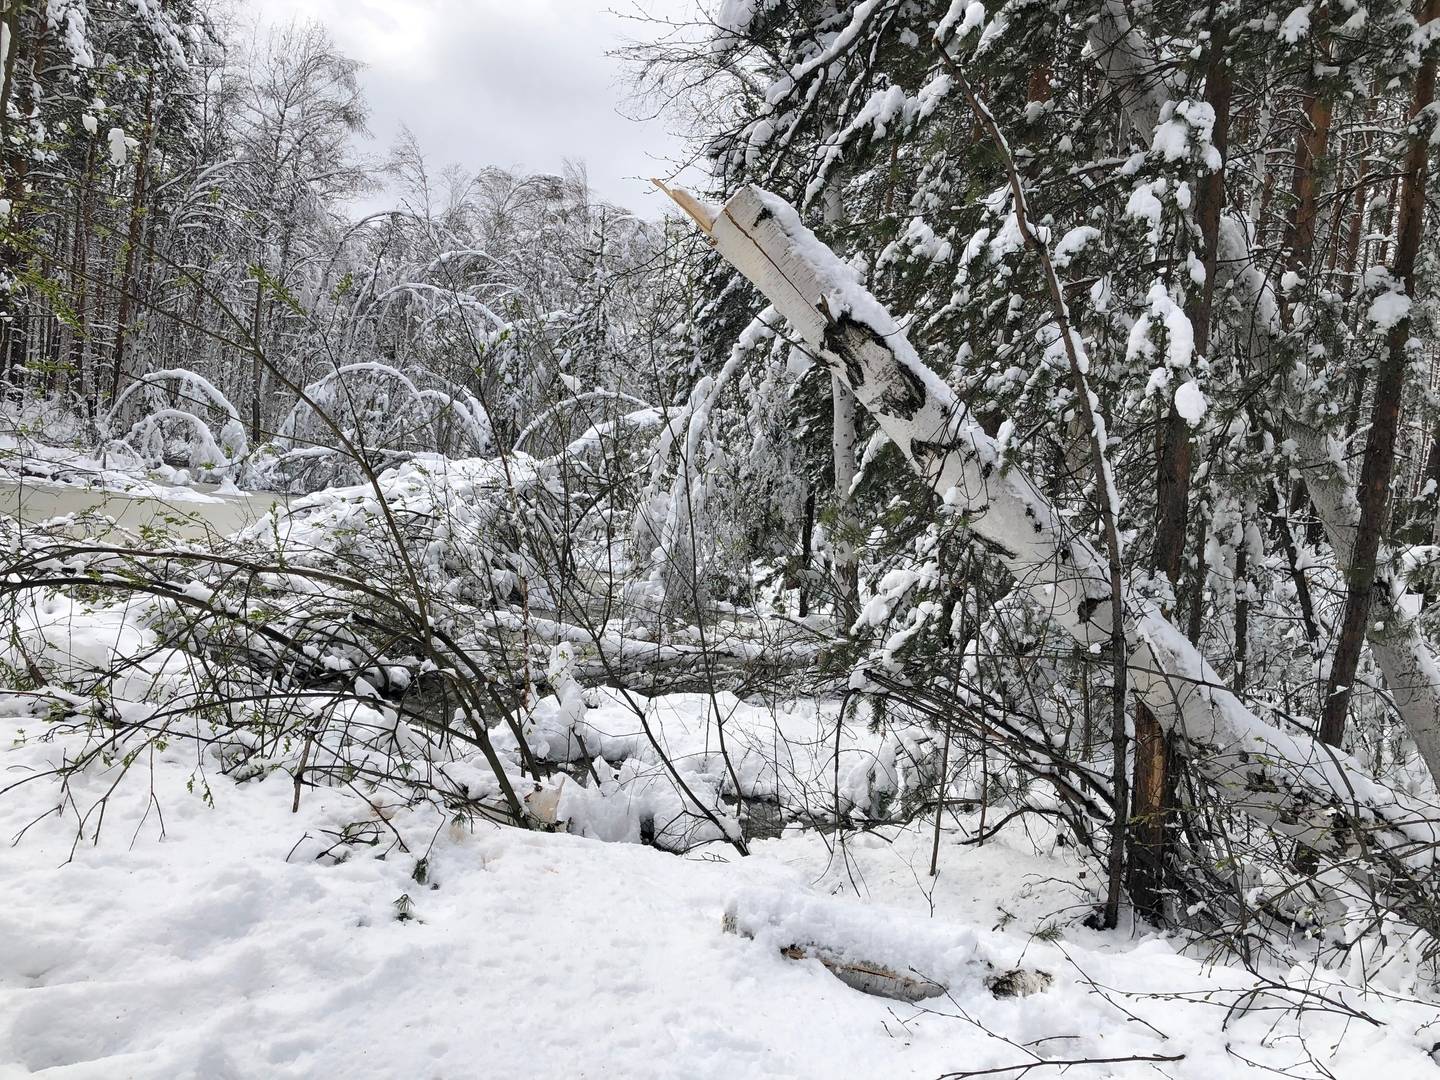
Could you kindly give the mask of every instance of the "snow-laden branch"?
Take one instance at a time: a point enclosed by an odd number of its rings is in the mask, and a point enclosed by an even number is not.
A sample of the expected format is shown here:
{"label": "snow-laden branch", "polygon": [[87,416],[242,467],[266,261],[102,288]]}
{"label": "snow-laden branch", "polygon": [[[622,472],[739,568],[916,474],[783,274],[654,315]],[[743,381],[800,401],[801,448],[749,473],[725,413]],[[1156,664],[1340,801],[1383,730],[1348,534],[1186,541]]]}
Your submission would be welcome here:
{"label": "snow-laden branch", "polygon": [[642,399],[623,392],[600,389],[574,395],[558,402],[542,411],[526,424],[514,439],[512,449],[517,450],[523,449],[526,441],[555,416],[589,402],[605,400],[628,403],[639,407],[639,410],[653,410],[653,406]]}
{"label": "snow-laden branch", "polygon": [[[654,454],[651,479],[632,526],[632,541],[639,552],[647,554],[651,569],[647,580],[638,583],[631,591],[663,602],[679,580],[693,580],[697,561],[696,540],[706,533],[705,520],[706,489],[701,472],[712,409],[744,359],[762,342],[774,337],[775,312],[766,308],[745,328],[718,374],[698,380],[684,406],[675,412],[662,427]],[[675,471],[668,493],[661,494],[664,471],[673,459]]]}
{"label": "snow-laden branch", "polygon": [[1126,4],[1121,0],[1105,0],[1100,15],[1089,32],[1087,43],[1089,51],[1097,61],[1106,79],[1119,96],[1119,108],[1141,139],[1148,144],[1152,138],[1168,95],[1160,79],[1161,66],[1153,55],[1153,49],[1131,22]]}
{"label": "snow-laden branch", "polygon": [[[225,468],[245,457],[247,450],[245,431],[237,409],[215,385],[203,376],[187,369],[177,368],[152,371],[139,376],[117,395],[106,418],[106,431],[116,430],[133,398],[143,398],[150,408],[129,429],[120,441],[145,459],[154,462],[164,460],[168,429],[186,429],[190,466],[200,468]],[[217,413],[223,417],[217,434],[212,431],[206,415]]]}
{"label": "snow-laden branch", "polygon": [[228,419],[239,420],[238,410],[216,386],[203,376],[187,369],[176,368],[151,371],[139,376],[117,396],[111,407],[109,416],[113,420],[120,415],[130,398],[146,390],[163,389],[167,383],[172,386],[174,393],[187,402],[211,408],[224,414]]}
{"label": "snow-laden branch", "polygon": [[403,391],[411,407],[407,410],[405,400],[391,403],[386,415],[403,432],[404,426],[430,423],[445,415],[451,416],[469,440],[475,453],[484,454],[493,450],[493,428],[488,414],[478,399],[464,389],[428,372],[425,377],[440,382],[442,389],[419,386],[409,375],[390,365],[372,360],[339,366],[308,386],[277,429],[276,438],[281,445],[293,449],[302,432],[304,421],[320,408],[337,415],[354,411],[357,394],[347,387],[347,380],[369,382],[373,386],[392,385]]}

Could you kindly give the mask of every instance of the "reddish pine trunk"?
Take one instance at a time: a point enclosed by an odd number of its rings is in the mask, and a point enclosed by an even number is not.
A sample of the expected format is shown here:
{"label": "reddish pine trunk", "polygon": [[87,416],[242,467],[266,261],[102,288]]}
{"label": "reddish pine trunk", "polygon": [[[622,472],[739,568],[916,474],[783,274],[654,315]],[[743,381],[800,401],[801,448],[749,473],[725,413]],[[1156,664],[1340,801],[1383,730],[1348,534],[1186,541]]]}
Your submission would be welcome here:
{"label": "reddish pine trunk", "polygon": [[1295,202],[1287,237],[1287,245],[1293,260],[1291,269],[1308,274],[1310,260],[1313,255],[1318,206],[1318,193],[1315,172],[1316,163],[1324,158],[1327,152],[1332,115],[1332,104],[1328,98],[1312,92],[1305,98],[1307,126],[1297,140],[1295,168],[1292,189]]}
{"label": "reddish pine trunk", "polygon": [[[1132,781],[1130,857],[1128,892],[1137,911],[1155,921],[1163,917],[1168,818],[1174,808],[1169,747],[1163,731],[1149,709],[1137,701]],[[1154,566],[1168,577],[1178,596],[1184,568],[1193,447],[1188,426],[1172,403],[1157,441],[1157,514]],[[1185,307],[1192,325],[1197,353],[1208,348],[1220,219],[1225,199],[1224,166],[1206,176],[1198,188],[1197,217],[1202,236],[1205,283]],[[1228,146],[1232,81],[1224,61],[1226,27],[1217,21],[1212,37],[1206,81],[1206,100],[1216,112],[1212,140],[1224,161]],[[1191,600],[1198,610],[1200,597]]]}

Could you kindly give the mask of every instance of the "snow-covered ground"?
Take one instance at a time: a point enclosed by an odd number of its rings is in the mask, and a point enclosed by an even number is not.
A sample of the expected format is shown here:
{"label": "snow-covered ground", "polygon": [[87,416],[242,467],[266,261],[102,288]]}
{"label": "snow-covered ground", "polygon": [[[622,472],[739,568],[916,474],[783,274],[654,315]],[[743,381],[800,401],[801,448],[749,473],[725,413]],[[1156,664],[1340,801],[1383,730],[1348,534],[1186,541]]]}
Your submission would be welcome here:
{"label": "snow-covered ground", "polygon": [[[140,761],[107,801],[99,843],[76,842],[78,817],[109,790],[113,769],[79,777],[66,798],[49,778],[27,783],[0,797],[0,1076],[81,1078],[374,1077],[931,1077],[1049,1059],[1185,1055],[1182,1061],[1090,1065],[1074,1076],[1258,1076],[1246,1059],[1304,1076],[1429,1076],[1428,1048],[1437,1038],[1434,1007],[1364,996],[1327,975],[1298,982],[1385,1021],[1381,1027],[1326,1009],[1318,998],[1297,1021],[1300,994],[1247,996],[1255,977],[1177,954],[1175,941],[1147,935],[1102,935],[1080,927],[1074,863],[1014,830],[977,849],[946,830],[938,881],[928,879],[929,835],[919,828],[852,837],[841,854],[815,833],[759,843],[748,860],[715,846],[682,858],[644,846],[451,822],[433,809],[372,805],[347,789],[305,789],[297,814],[286,775],[238,785],[216,774],[196,785],[197,748],[181,739]],[[775,942],[807,932],[949,983],[952,995],[912,1005],[865,995],[844,985],[815,960],[785,960]],[[21,697],[9,697],[0,745],[30,738],[0,757],[7,786],[75,751],[73,735],[42,743]],[[966,974],[984,964],[1046,970],[1056,983],[1030,998],[997,999]],[[753,940],[721,931],[726,906],[790,922]],[[376,846],[352,846],[345,861],[317,857],[345,827],[369,820]]]}
{"label": "snow-covered ground", "polygon": [[[380,788],[304,785],[295,807],[294,754],[260,754],[243,784],[220,771],[243,731],[223,732],[213,714],[59,782],[50,772],[123,725],[145,722],[158,709],[204,709],[207,683],[191,657],[154,632],[155,604],[35,596],[14,610],[0,659],[46,692],[0,687],[0,1078],[478,1077],[904,1077],[1057,1075],[1066,1061],[1083,1077],[1160,1077],[1433,1075],[1440,1014],[1402,962],[1361,990],[1348,970],[1246,970],[1206,960],[1197,946],[1141,930],[1106,935],[1084,927],[1099,884],[1049,826],[1021,818],[981,846],[974,813],[945,817],[937,879],[929,876],[933,820],[848,836],[810,829],[755,842],[747,859],[717,840],[676,856],[638,842],[647,820],[660,844],[720,835],[687,812],[642,726],[649,725],[691,790],[722,815],[738,783],[747,797],[773,800],[801,821],[839,797],[864,817],[877,793],[898,791],[896,750],[857,724],[832,757],[834,702],[764,702],[690,693],[650,699],[577,684],[565,646],[555,645],[546,697],[523,720],[528,744],[546,760],[598,766],[595,784],[561,782],[554,810],[570,832],[527,832],[454,816],[430,800],[406,806]],[[786,945],[822,945],[834,959],[878,963],[947,985],[949,993],[914,1005],[863,994],[814,959],[786,959]],[[340,523],[364,508],[369,489],[342,489],[292,504],[315,552]],[[46,718],[52,700],[110,703],[116,729],[66,730]],[[337,705],[426,754],[433,749],[362,693]],[[1016,968],[1047,973],[1054,983],[1033,996],[996,998],[984,978]],[[65,457],[39,487],[107,493],[141,479],[76,481],[86,465]],[[716,749],[724,722],[733,772]],[[500,728],[495,745],[512,754],[515,738]],[[728,911],[747,936],[721,928]]]}

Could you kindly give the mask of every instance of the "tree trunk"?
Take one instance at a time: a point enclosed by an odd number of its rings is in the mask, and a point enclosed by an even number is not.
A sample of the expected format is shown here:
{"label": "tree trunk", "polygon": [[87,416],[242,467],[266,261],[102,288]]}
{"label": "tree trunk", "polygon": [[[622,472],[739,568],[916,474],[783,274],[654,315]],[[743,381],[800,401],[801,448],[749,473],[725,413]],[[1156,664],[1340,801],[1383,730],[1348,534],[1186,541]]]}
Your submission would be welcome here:
{"label": "tree trunk", "polygon": [[832,376],[832,449],[834,476],[834,496],[837,508],[836,523],[832,545],[836,584],[837,620],[847,632],[859,614],[858,564],[855,546],[846,534],[855,527],[852,515],[847,512],[851,488],[857,472],[856,446],[857,440],[857,401],[842,379]]}
{"label": "tree trunk", "polygon": [[[1156,922],[1163,917],[1163,899],[1166,886],[1167,819],[1174,810],[1173,785],[1168,779],[1170,749],[1160,725],[1146,706],[1136,705],[1131,817],[1133,824],[1129,889],[1136,911]],[[1214,21],[1206,77],[1206,100],[1215,112],[1212,142],[1221,157],[1221,166],[1206,175],[1199,188],[1195,217],[1200,228],[1205,281],[1187,300],[1184,311],[1192,326],[1197,357],[1208,353],[1220,220],[1226,198],[1224,164],[1227,157],[1232,81],[1225,59],[1227,28],[1223,21]],[[1187,534],[1193,447],[1188,425],[1175,409],[1172,398],[1157,446],[1157,515],[1153,557],[1154,568],[1167,576],[1179,607]],[[1190,600],[1198,611],[1203,600],[1197,595]]]}
{"label": "tree trunk", "polygon": [[1408,524],[1410,535],[1404,539],[1411,543],[1424,544],[1435,543],[1437,538],[1437,525],[1440,521],[1440,430],[1436,430],[1432,435],[1422,474],[1422,486],[1414,507],[1411,520]]}
{"label": "tree trunk", "polygon": [[125,242],[119,288],[116,331],[111,364],[111,380],[109,400],[112,405],[120,391],[125,374],[124,365],[129,323],[137,300],[138,284],[136,270],[138,265],[137,250],[140,244],[145,210],[144,201],[149,158],[154,135],[152,114],[155,76],[152,69],[147,82],[144,110],[145,119],[139,148],[135,163],[127,234]]}
{"label": "tree trunk", "polygon": [[1304,571],[1300,564],[1287,502],[1287,509],[1282,509],[1278,485],[1273,483],[1268,486],[1268,512],[1280,540],[1287,562],[1287,567],[1295,589],[1307,641],[1313,650],[1318,649],[1319,633],[1314,610],[1313,600]]}
{"label": "tree trunk", "polygon": [[21,251],[5,233],[16,227],[24,185],[27,161],[12,140],[10,113],[12,101],[22,97],[16,91],[25,43],[17,0],[0,0],[4,6],[0,14],[8,39],[8,50],[0,67],[0,198],[6,199],[8,211],[0,225],[0,354],[0,378],[13,382],[15,372],[24,362],[25,312],[17,279],[22,261]]}
{"label": "tree trunk", "polygon": [[1250,550],[1249,535],[1249,523],[1254,513],[1254,505],[1246,501],[1242,512],[1240,524],[1240,538],[1237,546],[1233,584],[1234,626],[1234,662],[1232,684],[1235,693],[1239,695],[1244,692],[1248,654],[1249,622],[1249,610],[1250,606],[1248,582]]}
{"label": "tree trunk", "polygon": [[263,282],[257,273],[251,323],[251,400],[250,443],[251,447],[257,447],[263,442],[262,399],[264,376],[264,354],[261,341],[263,302]]}
{"label": "tree trunk", "polygon": [[815,517],[815,496],[813,490],[807,493],[804,501],[801,538],[800,572],[798,586],[798,616],[804,620],[809,614],[809,580],[813,541],[813,529]]}
{"label": "tree trunk", "polygon": [[92,220],[91,209],[95,167],[95,140],[92,135],[87,148],[83,175],[80,181],[74,214],[70,272],[71,296],[74,313],[74,325],[70,328],[69,369],[67,376],[77,379],[81,399],[89,407],[93,390],[90,366],[89,253]]}
{"label": "tree trunk", "polygon": [[[1369,155],[1373,137],[1367,132],[1356,140],[1358,144],[1356,188],[1348,226],[1345,248],[1343,271],[1344,280],[1342,288],[1345,295],[1350,296],[1358,289],[1358,264],[1363,226],[1368,199]],[[1372,97],[1366,113],[1367,124],[1373,117],[1375,96]],[[1381,87],[1377,86],[1375,92],[1376,97]]]}
{"label": "tree trunk", "polygon": [[[858,565],[855,547],[846,534],[855,528],[853,517],[847,511],[851,490],[857,471],[857,404],[853,395],[843,381],[832,377],[832,456],[833,494],[836,510],[834,537],[831,544],[836,594],[836,620],[843,632],[848,632],[859,614]],[[842,175],[838,169],[832,171],[823,197],[823,216],[827,229],[832,228],[840,221],[842,205]]]}
{"label": "tree trunk", "polygon": [[1318,207],[1316,164],[1323,160],[1327,152],[1332,114],[1332,104],[1328,98],[1313,90],[1305,96],[1306,125],[1298,135],[1292,189],[1294,202],[1286,239],[1292,269],[1308,277],[1314,245]]}

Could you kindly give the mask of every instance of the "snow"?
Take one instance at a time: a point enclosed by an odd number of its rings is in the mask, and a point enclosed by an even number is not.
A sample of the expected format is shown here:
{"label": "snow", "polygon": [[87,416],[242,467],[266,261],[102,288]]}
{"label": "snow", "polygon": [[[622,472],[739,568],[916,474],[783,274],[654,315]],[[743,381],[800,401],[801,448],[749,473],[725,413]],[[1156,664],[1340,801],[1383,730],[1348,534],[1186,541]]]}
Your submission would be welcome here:
{"label": "snow", "polygon": [[[779,709],[743,702],[723,690],[713,695],[680,693],[654,698],[601,687],[582,692],[568,677],[555,694],[540,700],[522,727],[528,744],[542,761],[592,764],[601,778],[598,785],[563,784],[555,813],[575,833],[612,841],[639,842],[642,826],[654,828],[657,843],[678,850],[720,835],[677,790],[656,746],[662,749],[691,792],[719,816],[731,816],[722,799],[733,799],[736,779],[745,798],[777,805],[786,816],[810,820],[832,818],[836,799],[829,780],[839,773],[843,812],[869,813],[877,796],[873,775],[881,740],[865,731],[843,730],[838,765],[835,759],[835,707],[793,702]],[[496,735],[496,748],[508,753],[516,742],[507,730]],[[723,728],[728,766],[717,735]]]}
{"label": "snow", "polygon": [[1403,293],[1394,291],[1387,291],[1375,297],[1371,303],[1367,315],[1368,321],[1376,327],[1377,331],[1384,332],[1388,331],[1409,317],[1411,305],[1410,298]]}
{"label": "snow", "polygon": [[937,25],[934,35],[936,41],[944,43],[948,42],[953,31],[955,41],[961,40],[974,29],[983,25],[986,17],[985,5],[978,0],[952,0],[950,7]]}
{"label": "snow", "polygon": [[[981,847],[968,844],[980,820],[962,806],[943,820],[939,879],[928,878],[932,820],[890,826],[878,817],[881,800],[903,788],[913,753],[858,721],[844,729],[835,762],[835,699],[765,699],[693,693],[648,697],[580,683],[581,650],[558,638],[545,667],[553,691],[521,717],[527,742],[545,759],[596,770],[594,783],[555,778],[530,796],[562,830],[549,835],[493,826],[424,799],[413,803],[384,788],[305,786],[295,813],[294,758],[276,754],[248,773],[225,774],[235,745],[254,749],[255,733],[215,717],[204,670],[157,633],[153,602],[105,603],[27,592],[0,664],[36,663],[47,689],[0,692],[0,836],[20,843],[0,849],[0,1076],[138,1077],[467,1076],[482,1059],[487,1073],[539,1076],[933,1077],[962,1068],[998,1068],[1041,1056],[1185,1055],[1163,1068],[1178,1080],[1231,1074],[1237,1053],[1275,1068],[1291,1062],[1297,1035],[1323,1051],[1335,1076],[1378,1067],[1406,1077],[1424,1068],[1434,1001],[1360,996],[1357,969],[1246,972],[1185,953],[1184,941],[1143,932],[1102,935],[1080,925],[1101,883],[1047,822],[1019,820]],[[382,494],[417,517],[458,505],[453,541],[472,550],[502,486],[496,462],[426,458],[383,473]],[[663,745],[681,777],[734,829],[736,794],[782,807],[793,824],[742,860],[685,806],[654,750]],[[373,512],[374,490],[361,485],[300,499],[288,532],[293,556],[327,564],[356,512]],[[410,674],[380,660],[331,706],[338,728],[370,727],[417,754],[431,749],[427,734],[395,715],[382,694]],[[917,1008],[859,994],[814,959],[787,960],[779,950],[798,941],[844,961],[877,963],[944,983],[950,992]],[[1262,978],[1304,983],[1383,1018],[1385,1028],[1348,1024],[1343,1014],[1248,1008]],[[167,716],[169,736],[134,758],[98,760],[62,791],[45,771],[106,737]],[[996,999],[985,983],[994,974],[1021,967],[1050,974],[1055,984],[1028,998]],[[1246,731],[1298,760],[1304,744],[1252,727],[1217,694],[1215,732]],[[871,833],[800,832],[795,820],[823,821],[836,800],[875,823]],[[455,780],[484,784],[483,766],[465,757],[432,764]],[[94,699],[110,703],[114,717],[55,718]],[[1155,619],[1142,631],[1157,648],[1184,653]],[[682,858],[643,844],[647,819],[659,848],[706,840]],[[198,603],[218,600],[209,584],[183,582],[179,594]],[[1386,792],[1350,773],[1358,798],[1379,804]],[[863,311],[837,267],[831,293]],[[915,584],[903,571],[886,582],[892,592]],[[498,728],[496,748],[509,755],[514,739]],[[716,747],[723,726],[734,772]],[[335,847],[342,834],[375,841]],[[341,752],[328,736],[316,754]]]}
{"label": "snow", "polygon": [[1199,426],[1207,408],[1207,402],[1197,383],[1193,380],[1187,380],[1175,390],[1175,407],[1178,414],[1192,427]]}
{"label": "snow", "polygon": [[[223,502],[221,496],[194,486],[194,480],[165,466],[148,468],[123,446],[113,446],[99,456],[87,452],[37,443],[27,437],[0,435],[0,484],[29,487],[38,492],[85,491],[104,497],[123,497],[169,503],[217,504]],[[231,485],[228,493],[244,495]]]}
{"label": "snow", "polygon": [[1214,107],[1205,101],[1184,100],[1163,106],[1161,114],[1161,122],[1156,126],[1152,139],[1151,151],[1169,163],[1187,158],[1193,146],[1198,146],[1202,157],[1209,169],[1214,170],[1220,167],[1220,158],[1211,141],[1215,120]]}
{"label": "snow", "polygon": [[50,27],[59,29],[72,62],[79,67],[89,68],[94,66],[95,58],[88,41],[88,30],[87,26],[88,12],[85,0],[46,0],[46,17]]}
{"label": "snow", "polygon": [[[375,812],[346,789],[307,789],[292,815],[293,787],[284,773],[238,785],[216,774],[195,786],[196,748],[180,739],[152,755],[112,798],[98,843],[76,844],[74,811],[53,815],[54,787],[37,778],[0,798],[0,833],[25,837],[4,851],[0,890],[0,1075],[155,1078],[471,1076],[483,1060],[485,1075],[672,1077],[917,1077],[1031,1061],[1025,1043],[1043,1057],[1184,1055],[1163,1068],[1178,1080],[1234,1075],[1236,1054],[1275,1068],[1290,1061],[1297,1031],[1326,1053],[1333,1075],[1424,1076],[1431,1003],[1355,995],[1338,972],[1310,972],[1311,986],[1388,1021],[1379,1029],[1318,1009],[1297,1020],[1275,990],[1264,1009],[1249,1009],[1256,976],[1183,955],[1175,938],[1098,934],[1077,924],[1075,867],[1051,841],[1013,828],[982,847],[965,846],[952,826],[943,835],[940,878],[928,879],[929,832],[920,827],[852,837],[840,855],[814,834],[760,842],[749,860],[711,849],[683,859],[642,846],[456,822],[430,809],[383,808],[407,850],[386,841],[317,859],[339,831]],[[922,973],[950,987],[923,1010],[850,990],[815,960],[786,960],[779,949],[799,939],[820,940],[832,953]],[[11,782],[55,761],[75,740],[33,741],[40,723],[14,695],[0,709],[0,746],[24,729],[32,738],[2,755]],[[983,977],[1021,966],[1053,975],[1054,986],[1028,998],[994,998]],[[113,779],[113,766],[77,780],[76,805],[85,808]],[[750,937],[722,931],[727,911]]]}
{"label": "snow", "polygon": [[127,154],[127,141],[123,129],[119,127],[111,127],[108,133],[107,138],[111,163],[117,168],[125,166]]}
{"label": "snow", "polygon": [[13,615],[14,638],[0,647],[0,661],[18,669],[26,658],[48,676],[71,685],[104,675],[117,655],[136,658],[134,665],[114,679],[107,679],[112,695],[133,700],[170,696],[175,687],[168,682],[170,649],[157,659],[154,633],[143,628],[125,605],[92,609],[60,596],[45,596],[28,592]]}
{"label": "snow", "polygon": [[1306,4],[1294,8],[1286,17],[1279,30],[1279,38],[1289,44],[1296,44],[1309,33],[1310,29],[1312,5]]}
{"label": "snow", "polygon": [[[934,97],[909,99],[901,86],[893,85],[874,92],[844,129],[827,138],[816,174],[807,184],[805,199],[810,200],[827,188],[831,169],[841,158],[847,143],[860,132],[871,129],[876,140],[884,137],[890,125],[898,119],[907,124],[927,109],[934,109]],[[948,89],[948,84],[941,86],[931,84],[928,89],[931,96]]]}
{"label": "snow", "polygon": [[[421,453],[380,474],[373,483],[328,488],[288,502],[241,533],[241,539],[282,555],[295,565],[324,568],[345,565],[373,574],[385,568],[401,572],[387,523],[387,512],[398,522],[419,575],[446,594],[461,596],[510,596],[521,576],[532,572],[524,558],[512,551],[503,534],[510,517],[512,488],[517,497],[543,499],[554,493],[557,481],[546,463],[518,451],[505,460],[490,458],[451,458]],[[550,601],[539,580],[534,580],[532,600],[538,604]]]}
{"label": "snow", "polygon": [[1160,234],[1160,227],[1163,210],[1162,205],[1156,194],[1156,189],[1160,181],[1139,184],[1128,198],[1125,213],[1129,218],[1149,225],[1148,234],[1151,243],[1157,242]]}
{"label": "snow", "polygon": [[737,39],[742,38],[750,31],[751,25],[760,14],[773,9],[780,0],[721,0],[711,19],[716,31],[713,44],[717,50],[727,47]]}
{"label": "snow", "polygon": [[1166,349],[1165,363],[1168,367],[1185,368],[1190,366],[1194,350],[1194,329],[1182,307],[1171,298],[1163,280],[1156,279],[1148,295],[1149,309],[1132,325],[1127,346],[1127,361],[1133,362],[1154,356],[1155,349],[1150,337],[1152,330],[1158,326],[1165,330]]}
{"label": "snow", "polygon": [[1167,161],[1183,160],[1189,153],[1189,129],[1182,119],[1170,118],[1156,127],[1152,143],[1152,151],[1160,155]]}
{"label": "snow", "polygon": [[1100,230],[1092,226],[1078,226],[1069,230],[1054,247],[1051,253],[1052,261],[1056,267],[1066,267],[1088,245],[1101,237]]}
{"label": "snow", "polygon": [[[494,449],[493,426],[484,405],[467,390],[429,372],[416,377],[391,365],[372,360],[340,365],[308,385],[280,423],[275,434],[279,444],[289,450],[313,446],[317,435],[323,440],[328,434],[323,417],[344,416],[360,401],[372,400],[382,405],[389,424],[395,427],[421,426],[443,416],[454,421],[465,437],[456,443],[474,453],[489,453]],[[377,433],[382,444],[389,432]]]}

